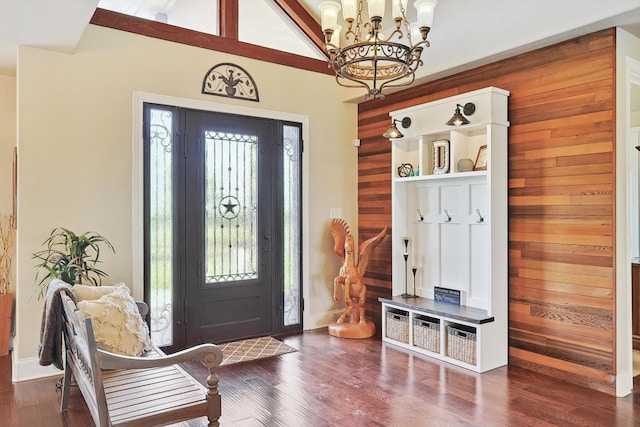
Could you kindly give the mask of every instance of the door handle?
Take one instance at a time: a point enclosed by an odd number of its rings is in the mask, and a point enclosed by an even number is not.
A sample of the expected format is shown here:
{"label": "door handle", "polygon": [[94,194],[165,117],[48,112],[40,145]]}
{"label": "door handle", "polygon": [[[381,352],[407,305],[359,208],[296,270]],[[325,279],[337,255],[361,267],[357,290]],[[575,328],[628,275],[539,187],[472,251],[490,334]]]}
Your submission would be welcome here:
{"label": "door handle", "polygon": [[[261,249],[261,252],[270,252],[271,250],[271,248],[269,244]],[[269,233],[265,233],[263,237],[263,238],[265,241],[269,241],[271,239],[271,235]]]}

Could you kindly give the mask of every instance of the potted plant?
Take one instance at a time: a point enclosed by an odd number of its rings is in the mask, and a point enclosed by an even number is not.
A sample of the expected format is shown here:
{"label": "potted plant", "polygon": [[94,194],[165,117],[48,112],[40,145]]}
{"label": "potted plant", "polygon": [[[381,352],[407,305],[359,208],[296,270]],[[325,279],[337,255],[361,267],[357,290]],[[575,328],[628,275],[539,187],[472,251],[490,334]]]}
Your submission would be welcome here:
{"label": "potted plant", "polygon": [[57,278],[72,285],[79,284],[88,284],[100,287],[102,278],[108,275],[98,267],[101,246],[105,246],[115,253],[114,247],[105,237],[95,232],[88,232],[81,234],[77,234],[66,228],[58,227],[53,230],[50,235],[42,244],[47,247],[33,254],[33,258],[40,261],[36,266],[38,270],[36,277],[36,292],[40,292],[38,298],[42,298],[46,293],[50,281]]}

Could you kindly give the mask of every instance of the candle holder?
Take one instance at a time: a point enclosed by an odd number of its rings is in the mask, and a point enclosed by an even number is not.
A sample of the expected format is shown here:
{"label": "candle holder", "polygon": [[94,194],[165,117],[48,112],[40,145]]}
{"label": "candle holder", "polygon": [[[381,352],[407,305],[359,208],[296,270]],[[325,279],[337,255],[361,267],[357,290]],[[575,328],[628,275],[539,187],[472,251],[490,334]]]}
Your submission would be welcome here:
{"label": "candle holder", "polygon": [[415,266],[412,267],[413,279],[413,295],[411,295],[415,298],[419,296],[416,293],[416,275],[418,268]]}
{"label": "candle holder", "polygon": [[404,298],[408,298],[413,296],[412,295],[408,293],[408,287],[407,289],[408,283],[408,259],[409,255],[408,250],[408,244],[410,239],[407,237],[403,237],[404,249],[404,254],[403,254],[405,265],[404,273],[405,275],[405,283],[404,292],[401,296]]}

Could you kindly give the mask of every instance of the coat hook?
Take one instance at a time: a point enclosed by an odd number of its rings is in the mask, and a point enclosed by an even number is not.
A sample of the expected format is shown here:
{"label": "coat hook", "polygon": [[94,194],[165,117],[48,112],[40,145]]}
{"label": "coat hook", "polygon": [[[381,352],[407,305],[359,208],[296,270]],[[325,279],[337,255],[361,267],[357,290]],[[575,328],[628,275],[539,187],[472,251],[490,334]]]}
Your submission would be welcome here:
{"label": "coat hook", "polygon": [[444,221],[447,223],[451,222],[452,220],[451,216],[449,214],[447,209],[444,209],[444,212],[447,217],[448,218]]}
{"label": "coat hook", "polygon": [[419,217],[418,223],[419,222],[423,222],[424,220],[424,218],[420,210],[421,209],[417,209],[417,213]]}
{"label": "coat hook", "polygon": [[482,223],[484,222],[484,218],[480,212],[480,210],[478,209],[476,209],[477,214],[479,218],[476,222],[478,223]]}

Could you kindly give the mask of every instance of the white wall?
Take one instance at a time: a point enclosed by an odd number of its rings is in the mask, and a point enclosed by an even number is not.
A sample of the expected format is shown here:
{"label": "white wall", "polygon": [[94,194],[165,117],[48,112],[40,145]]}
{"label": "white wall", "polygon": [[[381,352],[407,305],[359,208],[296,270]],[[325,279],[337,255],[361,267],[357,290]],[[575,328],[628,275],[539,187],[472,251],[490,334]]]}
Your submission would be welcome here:
{"label": "white wall", "polygon": [[629,132],[631,124],[631,116],[629,100],[629,92],[628,57],[636,60],[640,59],[640,39],[618,27],[616,35],[616,173],[616,291],[616,379],[616,395],[623,396],[629,394],[633,387],[633,371],[631,314],[631,270],[632,244],[631,231],[636,229],[632,224],[631,212],[636,211],[634,204],[638,203],[638,194],[630,195],[630,189],[638,187],[628,180],[632,174],[632,161],[635,161],[636,175],[638,152],[629,142]]}
{"label": "white wall", "polygon": [[[332,301],[332,280],[339,267],[339,260],[332,250],[332,240],[328,232],[329,208],[342,208],[344,218],[357,230],[357,150],[353,145],[357,128],[357,105],[343,103],[345,90],[336,85],[334,77],[186,46],[90,25],[85,32],[74,54],[69,55],[25,47],[20,48],[17,74],[19,154],[19,195],[17,273],[17,337],[15,346],[13,379],[17,381],[51,373],[50,369],[39,369],[36,361],[42,301],[28,301],[34,286],[35,269],[31,254],[37,250],[53,228],[63,226],[79,232],[94,230],[106,236],[115,246],[116,254],[104,253],[104,269],[111,274],[107,282],[125,281],[133,287],[134,297],[142,297],[142,285],[134,282],[134,272],[133,233],[136,227],[132,220],[133,196],[132,96],[134,91],[307,116],[309,140],[305,141],[304,224],[304,294],[306,298],[305,329],[327,325],[332,312],[342,307]],[[200,94],[203,76],[212,66],[222,62],[232,62],[245,68],[258,84],[260,99],[258,103]]]}

